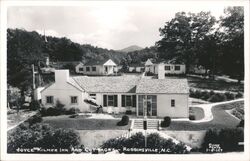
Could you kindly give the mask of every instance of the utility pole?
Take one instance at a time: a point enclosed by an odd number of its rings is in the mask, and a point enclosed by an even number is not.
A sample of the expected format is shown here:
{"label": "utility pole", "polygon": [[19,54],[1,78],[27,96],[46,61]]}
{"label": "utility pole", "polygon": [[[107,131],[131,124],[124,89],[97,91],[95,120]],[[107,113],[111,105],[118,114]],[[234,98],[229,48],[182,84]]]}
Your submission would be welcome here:
{"label": "utility pole", "polygon": [[32,64],[32,71],[33,85],[33,89],[34,91],[36,87],[35,84],[35,70],[34,72],[35,68],[34,70],[34,64]]}
{"label": "utility pole", "polygon": [[144,117],[143,124],[143,128],[145,132],[145,149],[147,146],[147,96],[145,96],[146,98],[145,97],[143,102],[144,106]]}

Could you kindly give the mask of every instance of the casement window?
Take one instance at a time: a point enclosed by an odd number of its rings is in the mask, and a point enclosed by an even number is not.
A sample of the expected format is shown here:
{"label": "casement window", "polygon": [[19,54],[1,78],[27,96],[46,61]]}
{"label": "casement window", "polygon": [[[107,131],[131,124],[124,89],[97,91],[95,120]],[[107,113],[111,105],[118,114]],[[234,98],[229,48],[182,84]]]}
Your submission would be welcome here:
{"label": "casement window", "polygon": [[117,95],[103,95],[103,106],[105,107],[110,106],[117,107]]}
{"label": "casement window", "polygon": [[136,107],[136,95],[122,95],[122,107]]}
{"label": "casement window", "polygon": [[54,97],[52,96],[46,96],[46,104],[53,104],[54,102]]}
{"label": "casement window", "polygon": [[173,99],[171,99],[171,107],[175,107],[175,100]]}
{"label": "casement window", "polygon": [[80,66],[79,71],[84,71],[83,67],[81,67]]}
{"label": "casement window", "polygon": [[167,65],[164,67],[166,68],[164,69],[169,71],[170,70],[170,66],[168,65]]}
{"label": "casement window", "polygon": [[89,96],[94,99],[96,99],[96,94],[90,94]]}
{"label": "casement window", "polygon": [[90,67],[86,67],[86,71],[89,72],[90,71]]}
{"label": "casement window", "polygon": [[71,104],[77,104],[78,102],[78,97],[76,96],[72,96],[70,97],[71,99]]}
{"label": "casement window", "polygon": [[96,71],[96,67],[92,67],[92,71]]}
{"label": "casement window", "polygon": [[176,65],[175,68],[176,71],[179,71],[180,70],[180,66],[178,65]]}

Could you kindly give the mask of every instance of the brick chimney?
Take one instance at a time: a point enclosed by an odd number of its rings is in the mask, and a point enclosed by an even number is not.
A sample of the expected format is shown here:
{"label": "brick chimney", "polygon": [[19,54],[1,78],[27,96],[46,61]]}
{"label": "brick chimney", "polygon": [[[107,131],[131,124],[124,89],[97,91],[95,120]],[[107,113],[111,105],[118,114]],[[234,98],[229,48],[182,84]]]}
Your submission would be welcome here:
{"label": "brick chimney", "polygon": [[68,81],[69,77],[69,70],[55,70],[55,82],[60,84],[61,83],[66,83]]}

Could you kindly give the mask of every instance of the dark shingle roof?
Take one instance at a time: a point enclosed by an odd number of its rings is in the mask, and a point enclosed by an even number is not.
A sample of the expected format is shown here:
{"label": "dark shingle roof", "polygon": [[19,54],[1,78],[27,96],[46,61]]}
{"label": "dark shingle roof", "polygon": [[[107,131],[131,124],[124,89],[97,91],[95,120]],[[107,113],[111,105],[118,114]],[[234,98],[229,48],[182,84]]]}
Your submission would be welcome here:
{"label": "dark shingle roof", "polygon": [[142,78],[138,84],[136,89],[136,93],[173,93],[189,93],[189,91],[187,79],[150,79]]}

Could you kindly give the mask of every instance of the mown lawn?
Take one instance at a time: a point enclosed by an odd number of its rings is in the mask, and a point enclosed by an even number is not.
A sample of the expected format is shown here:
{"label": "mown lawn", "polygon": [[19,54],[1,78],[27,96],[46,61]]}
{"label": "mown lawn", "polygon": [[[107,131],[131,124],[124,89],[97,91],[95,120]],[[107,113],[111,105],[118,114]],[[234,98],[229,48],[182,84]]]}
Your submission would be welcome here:
{"label": "mown lawn", "polygon": [[47,123],[53,127],[56,128],[71,128],[77,130],[127,130],[130,128],[131,122],[131,120],[128,125],[124,126],[118,126],[116,125],[119,120],[115,119],[95,119],[77,118],[69,118],[69,116],[61,116],[59,117],[43,117],[43,123]]}
{"label": "mown lawn", "polygon": [[214,128],[218,129],[225,128],[232,128],[236,127],[239,123],[239,120],[235,118],[226,112],[225,110],[229,110],[239,106],[244,106],[244,102],[242,101],[238,102],[232,103],[231,104],[221,105],[216,106],[212,108],[213,118],[213,120],[208,122],[200,123],[195,123],[184,121],[172,121],[169,127],[167,128],[163,128],[166,130],[188,130],[192,131],[199,130],[206,130],[210,128]]}

